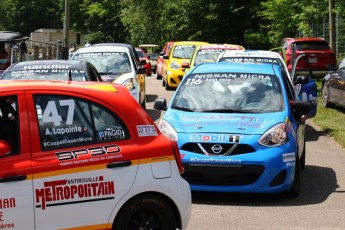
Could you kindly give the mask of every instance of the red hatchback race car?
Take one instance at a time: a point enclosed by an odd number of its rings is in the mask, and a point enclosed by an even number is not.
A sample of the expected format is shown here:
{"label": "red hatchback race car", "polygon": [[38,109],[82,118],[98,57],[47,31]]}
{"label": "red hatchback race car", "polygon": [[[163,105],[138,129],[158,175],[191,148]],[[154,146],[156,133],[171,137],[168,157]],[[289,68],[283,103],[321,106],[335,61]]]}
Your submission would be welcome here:
{"label": "red hatchback race car", "polygon": [[135,48],[136,51],[139,57],[139,59],[140,61],[145,60],[146,62],[146,64],[142,65],[145,67],[146,73],[147,76],[151,76],[152,74],[152,68],[150,60],[146,53],[140,48]]}
{"label": "red hatchback race car", "polygon": [[[306,55],[309,61],[310,65],[312,71],[314,76],[318,78],[318,77],[323,76],[330,70],[334,69],[337,65],[336,56],[334,52],[330,47],[327,41],[321,38],[285,38],[282,42],[282,46],[285,52],[286,63],[289,71],[291,72],[293,64],[297,57],[301,55]],[[308,73],[307,63],[302,60],[297,63],[296,72],[303,75]]]}
{"label": "red hatchback race car", "polygon": [[191,194],[189,184],[179,175],[183,171],[178,145],[161,134],[153,121],[130,94],[126,87],[116,84],[86,81],[82,82],[70,81],[24,81],[4,80],[0,85],[0,216],[2,228],[17,229],[157,229],[167,230],[186,228],[191,214]]}

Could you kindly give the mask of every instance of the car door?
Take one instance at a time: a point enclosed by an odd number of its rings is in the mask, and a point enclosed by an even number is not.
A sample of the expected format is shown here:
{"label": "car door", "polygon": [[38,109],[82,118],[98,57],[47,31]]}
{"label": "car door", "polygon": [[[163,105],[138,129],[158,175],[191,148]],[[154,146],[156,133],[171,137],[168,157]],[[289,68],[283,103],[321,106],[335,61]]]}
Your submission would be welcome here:
{"label": "car door", "polygon": [[53,229],[76,228],[105,229],[108,223],[110,215],[116,205],[130,189],[134,181],[137,169],[137,162],[139,158],[139,149],[134,134],[130,133],[131,128],[127,127],[121,115],[94,99],[92,95],[81,98],[71,92],[63,94],[50,94],[46,92],[39,91],[28,94],[31,99],[28,106],[37,109],[30,120],[37,120],[38,124],[32,130],[34,137],[32,141],[35,145],[32,150],[33,168],[33,177],[35,196],[35,217],[36,229]]}
{"label": "car door", "polygon": [[30,125],[28,121],[26,102],[23,92],[17,91],[8,93],[0,93],[0,140],[5,142],[10,146],[11,152],[0,157],[0,229],[34,229],[33,187],[32,180],[32,169],[30,147],[30,134],[26,128]]}

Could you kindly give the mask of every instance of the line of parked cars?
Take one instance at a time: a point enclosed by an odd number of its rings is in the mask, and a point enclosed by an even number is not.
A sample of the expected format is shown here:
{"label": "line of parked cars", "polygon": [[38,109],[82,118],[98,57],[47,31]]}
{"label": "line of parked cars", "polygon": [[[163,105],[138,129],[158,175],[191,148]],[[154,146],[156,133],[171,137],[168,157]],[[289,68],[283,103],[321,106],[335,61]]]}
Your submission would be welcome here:
{"label": "line of parked cars", "polygon": [[[80,48],[71,56],[71,60],[47,60],[18,62],[8,67],[1,76],[0,94],[0,173],[1,207],[7,206],[3,216],[6,223],[19,229],[59,228],[146,229],[185,229],[191,216],[191,191],[239,192],[250,193],[283,193],[295,198],[299,195],[301,187],[301,172],[306,166],[305,132],[305,119],[315,116],[317,112],[317,91],[315,76],[326,74],[322,81],[324,107],[339,103],[344,88],[345,60],[335,68],[336,62],[323,39],[284,39],[282,47],[270,51],[248,50],[238,44],[212,44],[201,41],[168,41],[158,55],[157,50],[148,51],[149,45],[156,49],[156,45],[145,44],[135,48],[131,44],[119,43],[102,43]],[[168,90],[176,89],[169,105],[165,98],[157,98],[153,108],[165,111],[157,126],[146,112],[145,78],[153,73],[162,81],[162,85]],[[157,58],[150,58],[157,52]]]}

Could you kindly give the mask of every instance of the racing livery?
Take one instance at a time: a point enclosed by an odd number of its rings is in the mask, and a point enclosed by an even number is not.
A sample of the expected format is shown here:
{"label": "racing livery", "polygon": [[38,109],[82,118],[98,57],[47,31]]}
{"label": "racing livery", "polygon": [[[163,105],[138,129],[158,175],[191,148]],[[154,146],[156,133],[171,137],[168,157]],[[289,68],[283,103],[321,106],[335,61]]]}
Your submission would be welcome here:
{"label": "racing livery", "polygon": [[157,227],[161,229],[185,229],[189,221],[191,210],[191,197],[189,184],[179,175],[183,170],[178,145],[161,134],[152,120],[130,94],[125,86],[110,83],[66,81],[21,81],[3,80],[0,87],[0,229],[136,229]]}
{"label": "racing livery", "polygon": [[[300,120],[301,116],[310,110],[307,103],[299,101],[288,78],[283,76],[284,72],[277,64],[250,63],[222,62],[220,63],[203,63],[193,68],[185,77],[174,94],[168,107],[166,107],[166,99],[156,99],[154,106],[157,109],[166,110],[158,126],[162,133],[171,139],[177,141],[180,149],[185,170],[183,176],[190,184],[192,190],[199,191],[239,192],[258,193],[274,193],[285,192],[291,196],[298,196],[300,189],[300,172],[305,166],[305,142],[304,138],[305,126]],[[298,79],[302,84],[304,79]]]}

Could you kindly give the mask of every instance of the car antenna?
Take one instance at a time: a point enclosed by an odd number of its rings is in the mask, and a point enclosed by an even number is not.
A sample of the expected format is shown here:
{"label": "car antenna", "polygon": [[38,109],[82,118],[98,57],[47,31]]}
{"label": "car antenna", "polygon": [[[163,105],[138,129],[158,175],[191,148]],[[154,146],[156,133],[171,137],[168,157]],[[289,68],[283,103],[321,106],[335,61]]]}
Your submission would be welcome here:
{"label": "car antenna", "polygon": [[71,77],[72,73],[71,75],[71,70],[68,70],[68,80],[71,81],[72,81],[72,75]]}

